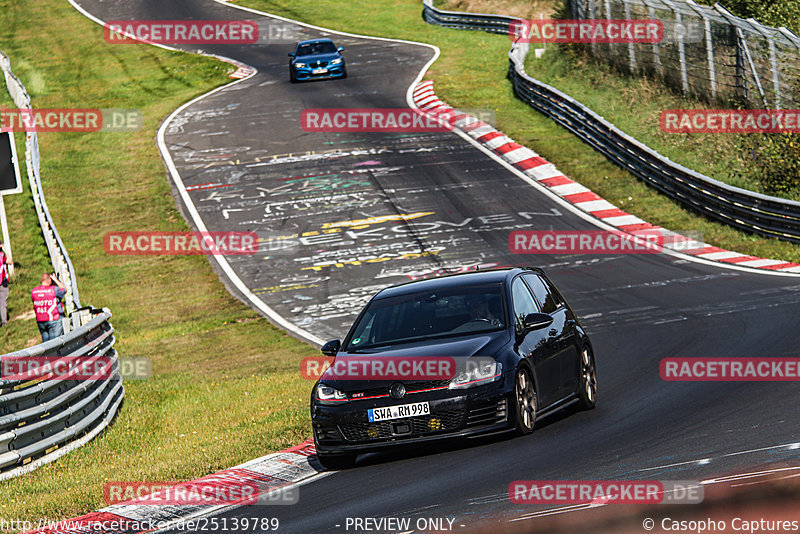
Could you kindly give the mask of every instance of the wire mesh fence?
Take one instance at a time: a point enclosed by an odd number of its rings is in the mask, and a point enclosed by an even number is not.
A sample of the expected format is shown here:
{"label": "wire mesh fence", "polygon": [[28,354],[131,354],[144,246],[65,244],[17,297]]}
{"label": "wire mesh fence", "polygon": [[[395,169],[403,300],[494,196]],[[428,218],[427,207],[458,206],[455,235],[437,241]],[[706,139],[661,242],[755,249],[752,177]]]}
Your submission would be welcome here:
{"label": "wire mesh fence", "polygon": [[800,37],[785,28],[767,27],[752,19],[743,19],[733,15],[718,4],[711,7],[698,5],[691,0],[567,0],[571,17],[577,19],[659,19],[664,25],[664,37],[659,43],[592,43],[586,46],[591,54],[631,73],[652,76],[687,95],[710,102],[734,103],[753,108],[797,109],[800,102]]}

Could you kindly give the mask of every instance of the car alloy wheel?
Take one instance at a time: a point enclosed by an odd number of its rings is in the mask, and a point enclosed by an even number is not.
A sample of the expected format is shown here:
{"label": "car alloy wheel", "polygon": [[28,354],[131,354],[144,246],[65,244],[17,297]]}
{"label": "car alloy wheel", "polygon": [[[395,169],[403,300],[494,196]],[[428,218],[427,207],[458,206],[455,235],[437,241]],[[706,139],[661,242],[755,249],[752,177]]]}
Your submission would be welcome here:
{"label": "car alloy wheel", "polygon": [[532,381],[529,372],[525,369],[518,369],[515,380],[515,405],[516,429],[521,434],[528,434],[533,431],[536,416],[537,404],[536,394],[534,390]]}
{"label": "car alloy wheel", "polygon": [[584,346],[581,353],[581,374],[579,398],[581,402],[581,406],[585,409],[590,409],[594,408],[596,401],[597,385],[596,372],[593,354],[588,346]]}

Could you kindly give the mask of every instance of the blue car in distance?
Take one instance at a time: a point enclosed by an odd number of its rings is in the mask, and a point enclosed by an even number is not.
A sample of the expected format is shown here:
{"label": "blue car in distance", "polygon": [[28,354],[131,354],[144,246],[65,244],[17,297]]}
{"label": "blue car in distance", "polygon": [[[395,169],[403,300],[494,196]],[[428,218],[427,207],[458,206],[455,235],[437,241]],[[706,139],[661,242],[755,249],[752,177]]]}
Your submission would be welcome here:
{"label": "blue car in distance", "polygon": [[341,47],[337,48],[330,38],[317,39],[302,41],[297,44],[295,52],[289,53],[290,61],[290,79],[292,83],[314,79],[337,78],[347,78],[345,62],[341,52],[345,49]]}

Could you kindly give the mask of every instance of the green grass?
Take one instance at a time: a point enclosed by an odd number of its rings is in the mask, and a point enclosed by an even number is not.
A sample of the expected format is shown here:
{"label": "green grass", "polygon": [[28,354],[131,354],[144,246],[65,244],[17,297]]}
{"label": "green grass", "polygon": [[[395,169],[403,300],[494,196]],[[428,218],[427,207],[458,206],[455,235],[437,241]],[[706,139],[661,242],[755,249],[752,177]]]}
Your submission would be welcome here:
{"label": "green grass", "polygon": [[[239,4],[343,31],[418,41],[437,45],[441,50],[441,56],[431,67],[426,77],[433,80],[437,96],[454,107],[492,110],[496,116],[496,127],[512,138],[547,158],[568,176],[586,186],[621,208],[649,222],[676,231],[699,231],[707,242],[723,248],[757,256],[800,262],[800,247],[781,241],[753,236],[699,216],[650,188],[629,173],[615,166],[562,128],[516,98],[506,77],[510,42],[507,36],[443,28],[426,24],[421,20],[422,2],[411,0],[336,3],[336,9],[331,11],[329,1],[305,0],[241,0]],[[641,140],[648,142],[665,142],[664,136],[651,121],[664,106],[681,100],[647,82],[626,79],[614,80],[617,75],[588,62],[572,66],[561,57],[550,57],[545,65],[530,68],[528,74],[548,76],[555,86],[576,97],[598,93],[588,104],[602,104],[603,98],[614,96],[604,115],[623,129],[636,121],[627,117],[633,107],[647,101],[647,112],[642,119],[648,130]],[[724,156],[731,140],[721,135],[710,140],[681,134],[669,139],[664,154],[704,171],[712,160],[728,174],[713,176],[734,181],[734,171],[742,162]],[[612,82],[623,89],[601,90],[603,84]],[[686,155],[682,151],[691,151],[691,159]]]}
{"label": "green grass", "polygon": [[[274,327],[228,293],[204,256],[169,257],[109,256],[103,251],[103,234],[112,231],[147,230],[189,230],[174,203],[154,137],[159,123],[179,105],[229,81],[231,66],[214,60],[140,45],[110,45],[103,41],[102,29],[61,0],[23,2],[0,0],[0,49],[11,57],[13,69],[29,90],[35,107],[130,108],[142,110],[145,127],[133,133],[40,133],[43,187],[54,219],[76,268],[82,303],[111,308],[120,356],[149,357],[155,374],[148,380],[126,382],[126,400],[111,430],[84,447],[32,473],[0,485],[0,518],[36,520],[72,517],[103,506],[103,483],[116,480],[182,480],[195,478],[295,444],[311,436],[307,412],[310,383],[299,377],[299,359],[317,352]],[[34,320],[19,317],[31,311],[30,292],[49,263],[28,190],[23,194],[6,197],[17,276],[11,288],[10,323],[0,334],[4,352],[41,342]],[[16,134],[18,150],[24,160],[23,134]]]}
{"label": "green grass", "polygon": [[764,193],[761,184],[742,175],[748,163],[741,159],[737,144],[739,136],[735,134],[672,134],[661,131],[659,120],[662,110],[675,109],[708,108],[708,104],[680,96],[659,82],[647,78],[629,77],[616,72],[605,63],[597,62],[579,52],[571,52],[560,46],[550,46],[539,60],[531,53],[526,57],[525,68],[529,75],[570,95],[622,130],[675,162],[729,184]]}

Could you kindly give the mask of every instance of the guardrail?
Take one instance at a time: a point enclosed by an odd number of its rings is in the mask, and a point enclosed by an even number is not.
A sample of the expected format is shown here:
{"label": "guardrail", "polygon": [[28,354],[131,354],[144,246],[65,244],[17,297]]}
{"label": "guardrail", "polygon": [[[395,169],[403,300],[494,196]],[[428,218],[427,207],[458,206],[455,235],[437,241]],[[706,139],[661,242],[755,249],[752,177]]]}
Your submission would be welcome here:
{"label": "guardrail", "polygon": [[[74,329],[68,334],[33,347],[0,356],[0,369],[5,376],[21,362],[30,365],[38,358],[45,357],[41,365],[53,370],[50,374],[32,381],[30,375],[16,380],[0,379],[0,480],[11,478],[54,460],[91,439],[110,423],[124,397],[124,389],[120,375],[113,328],[108,321],[112,315],[108,309],[92,310],[93,318],[86,324]],[[94,380],[74,379],[76,364],[93,369],[97,366],[103,369]]]}
{"label": "guardrail", "polygon": [[[26,167],[36,211],[54,271],[67,287],[67,293],[65,297],[65,311],[69,317],[72,311],[81,307],[75,272],[67,251],[59,235],[48,209],[41,185],[40,174],[40,159],[37,132],[26,132]],[[0,51],[0,69],[3,73],[8,91],[16,106],[21,110],[31,110],[31,100],[24,86],[11,70],[9,58]],[[71,321],[65,321],[65,333],[71,328],[80,325],[82,320],[86,319],[86,314],[71,314]]]}
{"label": "guardrail", "polygon": [[434,8],[432,0],[423,0],[424,7],[423,12],[423,18],[427,23],[452,28],[471,30],[480,30],[492,33],[509,35],[509,26],[512,22],[520,20],[509,16],[489,14],[466,13],[442,11]]}
{"label": "guardrail", "polygon": [[[524,68],[524,61],[528,51],[528,44],[515,42],[509,52],[509,76],[517,97],[563,126],[610,160],[679,203],[708,217],[745,231],[800,244],[800,203],[757,193],[725,184],[673,162],[625,133],[581,103],[556,89],[527,75]],[[442,11],[433,7],[431,0],[423,0],[423,18],[434,25],[445,19],[448,27],[460,27],[496,33],[501,21],[511,22],[520,20],[503,16],[468,14]],[[489,23],[480,22],[491,19]]]}
{"label": "guardrail", "polygon": [[[74,268],[49,212],[41,186],[38,139],[35,132],[26,132],[26,167],[35,207],[53,268],[66,285],[64,335],[33,347],[0,356],[0,481],[23,474],[58,458],[89,441],[111,423],[124,397],[124,391],[110,318],[112,313],[107,309],[98,310],[89,306],[81,307]],[[4,365],[21,359],[31,363],[38,357],[46,357],[54,371],[42,379],[10,379]],[[3,72],[8,90],[16,106],[22,110],[32,110],[30,97],[21,82],[11,71],[9,58],[0,51],[0,68]],[[102,362],[106,371],[89,379],[72,380],[75,365],[92,365]]]}

